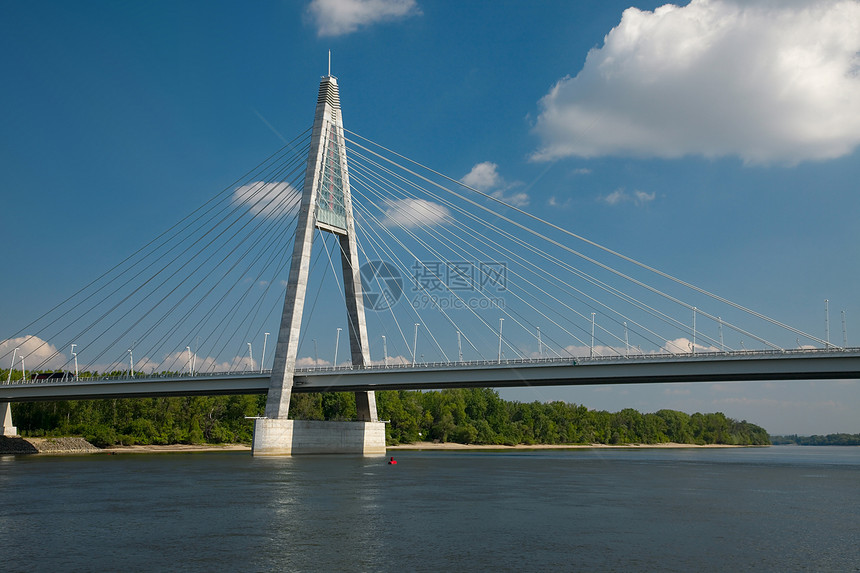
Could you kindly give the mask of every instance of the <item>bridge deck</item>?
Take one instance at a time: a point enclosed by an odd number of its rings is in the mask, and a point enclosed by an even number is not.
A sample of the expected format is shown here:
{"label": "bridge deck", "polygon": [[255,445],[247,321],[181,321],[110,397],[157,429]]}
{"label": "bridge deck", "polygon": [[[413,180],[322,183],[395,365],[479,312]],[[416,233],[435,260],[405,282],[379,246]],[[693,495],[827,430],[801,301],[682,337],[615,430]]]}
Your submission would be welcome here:
{"label": "bridge deck", "polygon": [[[402,389],[437,389],[463,387],[520,387],[527,386],[746,381],[834,379],[860,379],[860,348],[776,352],[760,351],[675,355],[639,355],[628,357],[611,357],[452,363],[328,369],[299,369],[294,378],[293,392],[354,391]],[[0,402],[226,394],[260,394],[268,391],[270,373],[239,372],[199,375],[154,375],[131,378],[113,377],[34,381],[0,385]]]}

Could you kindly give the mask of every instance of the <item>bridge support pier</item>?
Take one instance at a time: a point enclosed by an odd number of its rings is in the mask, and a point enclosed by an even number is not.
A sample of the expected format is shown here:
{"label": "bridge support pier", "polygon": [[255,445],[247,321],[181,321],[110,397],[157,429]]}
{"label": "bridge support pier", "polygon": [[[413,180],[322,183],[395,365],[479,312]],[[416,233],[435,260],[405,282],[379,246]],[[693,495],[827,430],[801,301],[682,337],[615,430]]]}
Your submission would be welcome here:
{"label": "bridge support pier", "polygon": [[386,452],[385,439],[385,424],[381,422],[359,422],[315,421],[280,419],[260,418],[255,421],[253,448],[253,456],[282,456],[312,454],[346,454],[370,456],[384,456]]}
{"label": "bridge support pier", "polygon": [[266,417],[255,420],[253,455],[342,454],[385,455],[385,425],[378,421],[374,391],[356,392],[357,422],[300,421],[287,419],[295,371],[315,231],[335,234],[340,245],[343,289],[346,304],[351,363],[358,367],[371,364],[370,358],[357,244],[350,189],[342,115],[336,78],[330,75],[322,78],[320,86],[293,246],[293,252],[273,364],[266,406]]}
{"label": "bridge support pier", "polygon": [[0,426],[0,436],[18,436],[17,429],[13,424],[11,412],[11,404],[8,402],[0,402],[0,420],[2,420],[2,426]]}

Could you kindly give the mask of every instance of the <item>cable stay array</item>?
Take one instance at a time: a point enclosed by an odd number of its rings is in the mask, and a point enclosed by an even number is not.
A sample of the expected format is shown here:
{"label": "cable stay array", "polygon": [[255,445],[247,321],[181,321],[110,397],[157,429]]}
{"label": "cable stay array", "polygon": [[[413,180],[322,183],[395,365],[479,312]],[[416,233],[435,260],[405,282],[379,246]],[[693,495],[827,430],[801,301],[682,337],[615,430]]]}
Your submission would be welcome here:
{"label": "cable stay array", "polygon": [[[452,361],[450,356],[487,360],[615,356],[658,353],[687,354],[765,349],[778,351],[798,346],[827,347],[826,341],[652,267],[533,214],[494,195],[478,190],[399,154],[346,129],[352,191],[365,259],[375,258],[393,266],[404,279],[402,313],[377,313],[378,319],[388,318],[395,324],[389,328],[409,350],[403,333],[413,321],[428,339],[422,346],[440,362]],[[453,340],[463,343],[452,352]],[[385,290],[381,280],[375,287]]]}
{"label": "cable stay array", "polygon": [[[397,365],[516,360],[562,360],[656,354],[679,355],[828,346],[825,341],[576,234],[575,229],[542,219],[521,207],[424,166],[346,129],[346,149],[372,365]],[[112,373],[203,373],[233,371],[262,371],[271,365],[290,262],[311,137],[308,129],[144,246],[13,335],[16,348],[0,355],[0,362],[17,369]],[[339,338],[347,326],[339,240],[331,233],[316,229],[297,365],[314,368],[349,365],[348,340]]]}

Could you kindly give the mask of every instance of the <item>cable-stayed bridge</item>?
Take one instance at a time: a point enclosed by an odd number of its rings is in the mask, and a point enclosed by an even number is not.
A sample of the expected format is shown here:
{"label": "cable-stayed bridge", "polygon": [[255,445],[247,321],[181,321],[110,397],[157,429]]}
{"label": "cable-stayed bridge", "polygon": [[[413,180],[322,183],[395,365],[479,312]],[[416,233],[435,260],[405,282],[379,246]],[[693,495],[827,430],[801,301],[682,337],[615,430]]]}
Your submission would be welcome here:
{"label": "cable-stayed bridge", "polygon": [[[327,75],[321,82],[314,125],[133,254],[10,336],[0,347],[0,364],[12,366],[0,388],[0,402],[68,398],[229,393],[268,393],[266,421],[286,421],[290,392],[341,390],[356,391],[360,421],[377,424],[374,389],[702,381],[860,378],[860,350],[848,348],[844,317],[841,345],[830,341],[829,310],[824,337],[810,334],[577,234],[575,215],[563,225],[533,215],[516,189],[490,193],[444,175],[344,128],[336,79]],[[255,450],[278,450],[255,440]]]}
{"label": "cable-stayed bridge", "polygon": [[[403,389],[433,389],[471,387],[509,387],[565,385],[703,382],[783,380],[846,379],[860,378],[860,348],[832,350],[753,351],[729,353],[701,353],[694,355],[655,354],[626,357],[607,357],[571,359],[566,360],[558,358],[421,364],[414,366],[407,364],[384,366],[321,368],[304,368],[295,370],[293,392],[363,391]],[[76,379],[72,376],[0,386],[0,401],[16,401],[233,394],[262,394],[268,392],[271,370],[260,372],[233,372],[201,374],[170,374],[96,376]]]}

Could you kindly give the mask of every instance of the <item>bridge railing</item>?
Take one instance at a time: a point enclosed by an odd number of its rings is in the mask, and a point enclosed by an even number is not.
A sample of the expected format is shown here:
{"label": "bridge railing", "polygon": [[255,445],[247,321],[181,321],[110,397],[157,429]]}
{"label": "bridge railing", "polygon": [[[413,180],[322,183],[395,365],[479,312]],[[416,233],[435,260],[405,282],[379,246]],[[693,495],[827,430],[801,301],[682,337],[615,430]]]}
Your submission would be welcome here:
{"label": "bridge railing", "polygon": [[[582,356],[469,361],[431,362],[402,363],[385,365],[377,364],[362,366],[347,365],[334,367],[305,367],[294,370],[298,374],[317,374],[358,371],[417,370],[463,368],[483,368],[495,366],[515,366],[520,365],[533,366],[557,364],[562,365],[581,365],[605,363],[680,360],[705,360],[738,358],[804,356],[850,353],[860,353],[860,348],[831,347],[833,348],[770,350],[749,350],[718,352],[674,353],[632,353],[628,355]],[[220,378],[269,376],[272,370],[254,371],[201,372],[162,372],[147,374],[118,374],[74,377],[71,373],[61,378],[54,378],[2,381],[1,385],[45,385],[104,382],[113,382],[117,383],[168,380],[187,378]]]}

